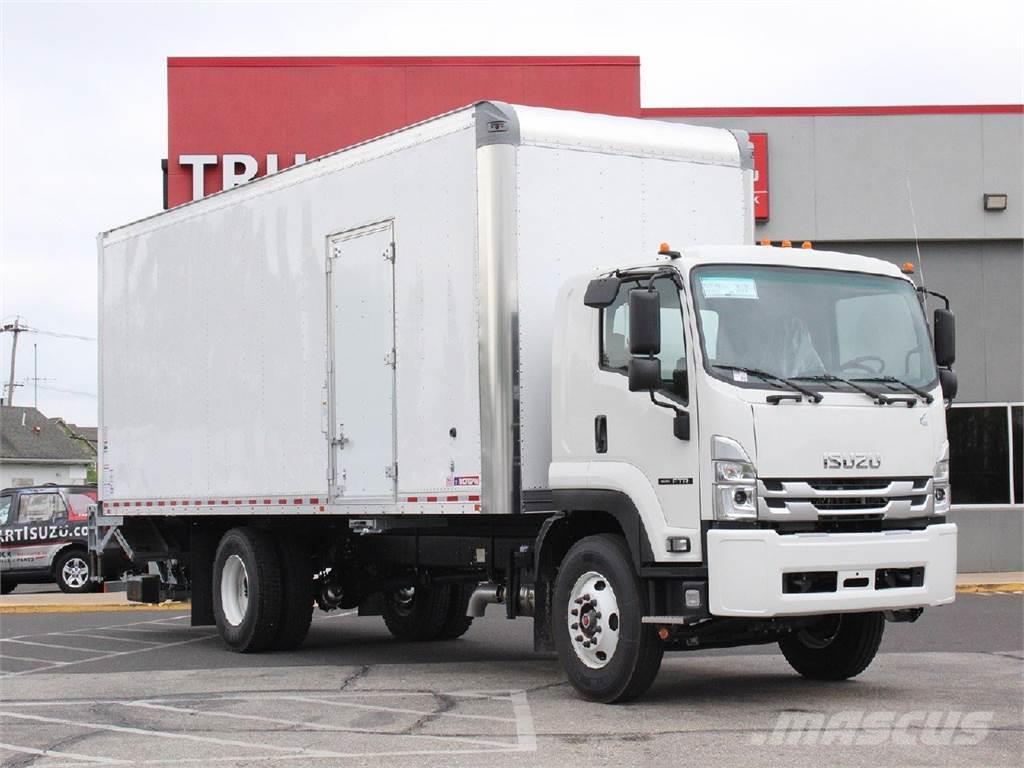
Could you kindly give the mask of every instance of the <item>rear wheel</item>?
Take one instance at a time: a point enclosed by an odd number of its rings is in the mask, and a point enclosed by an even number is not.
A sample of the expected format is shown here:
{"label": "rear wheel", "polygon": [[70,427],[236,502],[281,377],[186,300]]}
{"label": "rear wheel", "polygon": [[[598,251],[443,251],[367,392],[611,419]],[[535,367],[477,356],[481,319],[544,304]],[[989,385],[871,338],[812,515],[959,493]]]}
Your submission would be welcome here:
{"label": "rear wheel", "polygon": [[451,590],[449,609],[444,623],[436,639],[443,640],[450,640],[458,638],[465,634],[472,624],[473,618],[467,615],[468,604],[473,589],[471,585],[453,584]]}
{"label": "rear wheel", "polygon": [[628,548],[621,537],[603,534],[584,538],[573,546],[562,561],[556,581],[552,620],[558,654],[571,684],[584,698],[605,703],[623,702],[638,697],[648,689],[659,670],[664,650],[653,625],[642,624],[644,604],[640,581],[634,569]]}
{"label": "rear wheel", "polygon": [[91,573],[87,555],[83,550],[73,549],[60,555],[54,565],[54,579],[63,593],[78,594],[92,591],[93,585],[90,579]]}
{"label": "rear wheel", "polygon": [[448,622],[452,591],[447,584],[437,587],[412,587],[400,589],[385,595],[383,618],[388,629],[394,637],[405,640],[416,640],[420,641],[437,639]]}
{"label": "rear wheel", "polygon": [[808,679],[837,681],[853,677],[861,673],[870,665],[878,650],[884,631],[884,619],[882,613],[861,613],[823,616],[815,623],[780,640],[779,645],[785,658],[798,673]]}
{"label": "rear wheel", "polygon": [[277,635],[271,647],[277,650],[291,650],[301,645],[308,633],[311,623],[314,603],[313,592],[313,571],[310,549],[297,535],[284,535],[278,541],[281,566],[282,600],[280,622]]}
{"label": "rear wheel", "polygon": [[9,578],[5,578],[0,574],[0,594],[6,595],[13,591],[18,585],[19,583]]}
{"label": "rear wheel", "polygon": [[247,527],[230,529],[221,539],[214,561],[213,600],[216,624],[222,640],[229,649],[239,652],[254,652],[271,648],[280,635],[282,615],[282,577],[279,555],[273,539],[267,531]]}

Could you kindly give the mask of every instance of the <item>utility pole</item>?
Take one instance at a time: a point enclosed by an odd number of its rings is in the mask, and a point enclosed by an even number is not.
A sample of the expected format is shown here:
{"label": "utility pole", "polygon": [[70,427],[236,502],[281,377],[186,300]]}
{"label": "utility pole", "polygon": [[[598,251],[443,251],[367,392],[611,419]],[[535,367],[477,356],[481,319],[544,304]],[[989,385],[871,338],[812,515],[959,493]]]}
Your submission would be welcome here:
{"label": "utility pole", "polygon": [[14,322],[0,327],[0,332],[12,332],[13,336],[10,369],[10,375],[7,390],[7,405],[13,405],[13,397],[15,385],[15,373],[16,351],[19,334],[29,329],[20,324],[20,317],[16,317]]}

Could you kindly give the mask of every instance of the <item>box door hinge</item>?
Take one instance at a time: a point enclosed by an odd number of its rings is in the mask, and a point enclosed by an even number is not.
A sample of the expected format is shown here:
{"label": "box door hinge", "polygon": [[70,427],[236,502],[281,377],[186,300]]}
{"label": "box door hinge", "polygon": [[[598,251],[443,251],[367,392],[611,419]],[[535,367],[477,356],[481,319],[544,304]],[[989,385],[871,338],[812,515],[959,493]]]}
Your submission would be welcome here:
{"label": "box door hinge", "polygon": [[384,259],[394,263],[396,255],[396,247],[394,242],[391,242],[385,250],[382,255]]}
{"label": "box door hinge", "polygon": [[397,481],[398,473],[398,465],[396,461],[394,463],[386,467],[385,468],[385,476],[390,479]]}
{"label": "box door hinge", "polygon": [[390,352],[385,355],[385,365],[396,368],[396,351],[393,347]]}

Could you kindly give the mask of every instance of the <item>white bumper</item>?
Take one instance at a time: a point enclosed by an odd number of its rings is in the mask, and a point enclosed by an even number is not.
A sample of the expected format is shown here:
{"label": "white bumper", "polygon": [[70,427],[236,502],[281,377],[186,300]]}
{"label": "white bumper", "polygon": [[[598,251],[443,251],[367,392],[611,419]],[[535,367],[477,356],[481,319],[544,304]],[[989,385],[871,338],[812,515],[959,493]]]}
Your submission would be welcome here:
{"label": "white bumper", "polygon": [[[760,617],[898,609],[950,604],[955,598],[957,529],[955,524],[937,524],[918,531],[890,531],[874,533],[808,534],[780,535],[769,529],[711,529],[707,535],[710,611],[712,615]],[[835,592],[783,593],[783,574],[808,571],[836,571],[838,576]],[[875,568],[904,568],[924,566],[923,586],[875,590]],[[867,587],[844,587],[844,580],[867,577]]]}

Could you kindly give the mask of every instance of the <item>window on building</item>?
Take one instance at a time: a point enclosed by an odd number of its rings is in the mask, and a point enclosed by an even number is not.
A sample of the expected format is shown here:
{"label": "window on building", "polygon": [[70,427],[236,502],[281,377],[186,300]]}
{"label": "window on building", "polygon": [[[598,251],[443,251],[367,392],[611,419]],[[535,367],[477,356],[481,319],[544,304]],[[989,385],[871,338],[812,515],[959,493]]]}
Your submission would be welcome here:
{"label": "window on building", "polygon": [[63,517],[66,510],[63,500],[57,492],[51,493],[26,494],[21,497],[19,504],[19,523],[31,523],[46,522]]}
{"label": "window on building", "polygon": [[953,407],[947,413],[947,428],[950,447],[950,463],[952,500],[955,505],[988,504],[1007,504],[1011,503],[1010,482],[1010,439],[1006,406]]}
{"label": "window on building", "polygon": [[1014,496],[1013,501],[1017,504],[1024,504],[1024,406],[1020,405],[1011,406],[1011,452],[1013,463],[1013,482]]}

